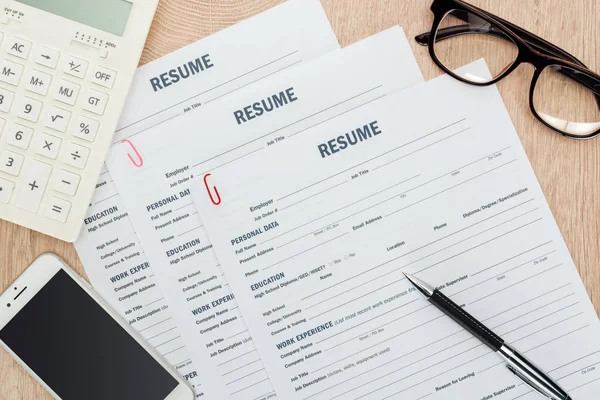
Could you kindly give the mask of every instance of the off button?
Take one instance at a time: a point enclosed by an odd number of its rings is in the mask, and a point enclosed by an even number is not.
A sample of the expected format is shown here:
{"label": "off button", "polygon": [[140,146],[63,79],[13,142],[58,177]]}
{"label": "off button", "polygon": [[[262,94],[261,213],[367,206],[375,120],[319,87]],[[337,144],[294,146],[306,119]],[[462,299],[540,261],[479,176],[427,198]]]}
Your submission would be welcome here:
{"label": "off button", "polygon": [[94,72],[92,79],[94,83],[107,88],[112,88],[116,79],[117,72],[100,66],[97,66]]}

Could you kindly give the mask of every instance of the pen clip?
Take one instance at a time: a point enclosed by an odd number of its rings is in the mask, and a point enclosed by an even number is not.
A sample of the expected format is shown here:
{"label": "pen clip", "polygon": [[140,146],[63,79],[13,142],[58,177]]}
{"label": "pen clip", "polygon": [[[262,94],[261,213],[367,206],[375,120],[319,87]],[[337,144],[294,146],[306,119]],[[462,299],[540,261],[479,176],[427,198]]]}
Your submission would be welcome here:
{"label": "pen clip", "polygon": [[525,375],[521,374],[518,370],[511,365],[510,364],[506,364],[507,369],[510,371],[525,384],[545,398],[551,400],[558,400],[551,397],[549,396],[540,389],[535,383],[528,379]]}

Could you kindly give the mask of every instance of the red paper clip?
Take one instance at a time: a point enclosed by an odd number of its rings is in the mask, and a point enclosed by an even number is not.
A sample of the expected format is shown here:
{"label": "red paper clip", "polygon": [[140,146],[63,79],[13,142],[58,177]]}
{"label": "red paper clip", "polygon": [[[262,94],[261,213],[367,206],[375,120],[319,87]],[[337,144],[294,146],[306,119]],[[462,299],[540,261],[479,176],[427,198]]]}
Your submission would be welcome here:
{"label": "red paper clip", "polygon": [[218,189],[214,185],[213,188],[217,199],[216,201],[208,185],[207,178],[212,175],[208,172],[204,177],[204,183],[208,194],[211,201],[214,205],[219,205],[221,202],[221,198],[219,194]]}
{"label": "red paper clip", "polygon": [[130,140],[125,139],[120,143],[128,143],[133,150],[136,156],[138,161],[134,160],[134,159],[129,152],[127,154],[130,160],[134,165],[135,166],[139,168],[142,167],[144,162],[142,157],[136,148]]}

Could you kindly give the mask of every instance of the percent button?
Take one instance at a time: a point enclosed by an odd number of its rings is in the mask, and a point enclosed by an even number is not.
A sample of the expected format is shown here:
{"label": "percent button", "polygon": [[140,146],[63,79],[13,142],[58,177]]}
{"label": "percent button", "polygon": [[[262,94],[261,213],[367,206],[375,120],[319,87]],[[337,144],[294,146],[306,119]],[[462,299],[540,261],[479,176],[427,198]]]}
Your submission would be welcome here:
{"label": "percent button", "polygon": [[80,117],[74,119],[75,123],[73,126],[72,131],[73,136],[80,138],[89,142],[93,142],[97,134],[100,124],[98,121],[82,116],[78,116]]}

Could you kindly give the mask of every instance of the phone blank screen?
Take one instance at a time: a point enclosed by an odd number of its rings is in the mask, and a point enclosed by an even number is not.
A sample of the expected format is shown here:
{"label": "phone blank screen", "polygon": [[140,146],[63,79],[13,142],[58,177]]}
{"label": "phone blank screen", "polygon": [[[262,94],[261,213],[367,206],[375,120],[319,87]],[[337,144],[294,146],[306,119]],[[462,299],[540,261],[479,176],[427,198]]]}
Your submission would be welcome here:
{"label": "phone blank screen", "polygon": [[163,400],[179,383],[150,355],[64,271],[60,270],[0,332],[0,339],[15,353],[55,392],[64,400]]}

